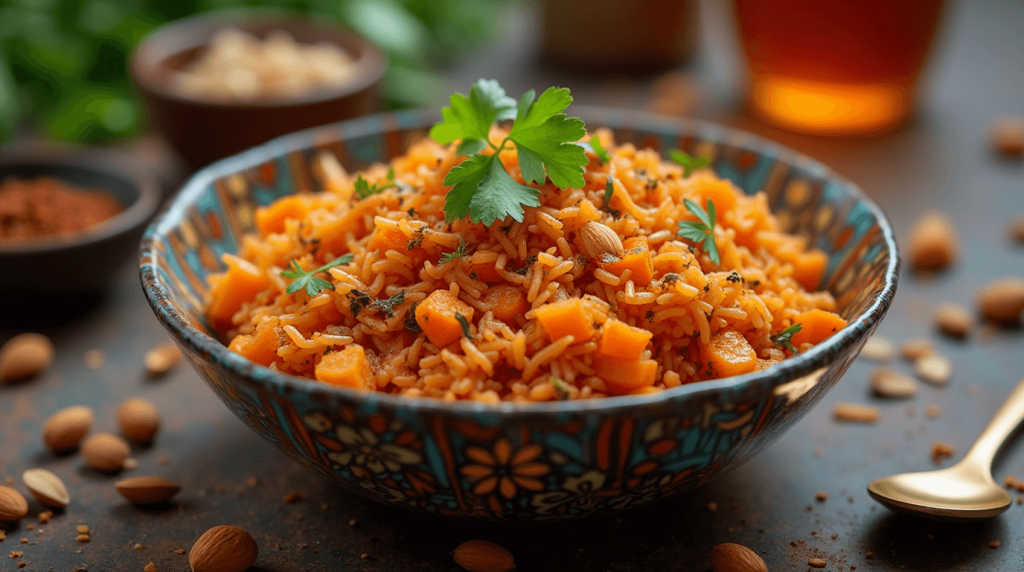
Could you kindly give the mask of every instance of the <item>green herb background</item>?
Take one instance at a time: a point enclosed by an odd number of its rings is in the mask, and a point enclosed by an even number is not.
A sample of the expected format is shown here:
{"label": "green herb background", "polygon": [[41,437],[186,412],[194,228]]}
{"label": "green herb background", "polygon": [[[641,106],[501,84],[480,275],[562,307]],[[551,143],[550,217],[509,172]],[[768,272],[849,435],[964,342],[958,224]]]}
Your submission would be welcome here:
{"label": "green herb background", "polygon": [[500,19],[496,16],[509,0],[11,0],[0,0],[0,143],[12,137],[18,128],[29,128],[56,139],[80,142],[101,142],[126,138],[145,128],[145,111],[128,73],[127,64],[132,48],[147,32],[164,23],[201,12],[237,7],[272,7],[336,19],[376,44],[390,56],[390,67],[383,84],[388,109],[439,103],[447,93],[436,71],[453,62],[458,56],[489,38]]}

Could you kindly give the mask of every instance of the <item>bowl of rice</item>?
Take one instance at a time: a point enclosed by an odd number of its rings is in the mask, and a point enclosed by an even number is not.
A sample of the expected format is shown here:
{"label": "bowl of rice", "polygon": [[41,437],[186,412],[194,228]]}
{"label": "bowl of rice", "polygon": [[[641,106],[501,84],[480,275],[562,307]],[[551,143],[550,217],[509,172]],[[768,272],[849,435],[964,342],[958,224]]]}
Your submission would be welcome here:
{"label": "bowl of rice", "polygon": [[[698,486],[763,450],[812,407],[836,383],[884,316],[895,292],[899,264],[895,241],[885,216],[857,187],[814,160],[749,134],[710,124],[629,111],[573,106],[570,112],[586,121],[586,165],[580,189],[533,184],[536,206],[525,206],[520,220],[445,220],[446,176],[463,162],[454,143],[442,145],[427,135],[438,113],[420,110],[378,115],[294,133],[212,165],[195,174],[143,240],[140,268],[144,291],[157,316],[216,394],[247,424],[303,465],[360,495],[392,505],[449,516],[504,520],[542,520],[591,516],[639,506]],[[519,185],[526,184],[516,154],[505,148],[495,159]],[[702,163],[685,167],[667,159],[678,149]],[[489,136],[500,141],[508,128],[497,125]]]}

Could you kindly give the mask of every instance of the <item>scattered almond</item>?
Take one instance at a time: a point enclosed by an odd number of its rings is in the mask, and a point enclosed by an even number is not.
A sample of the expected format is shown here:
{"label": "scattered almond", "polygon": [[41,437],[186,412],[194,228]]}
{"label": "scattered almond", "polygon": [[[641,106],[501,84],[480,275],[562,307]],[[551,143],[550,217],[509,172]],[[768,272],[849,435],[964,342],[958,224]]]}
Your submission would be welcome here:
{"label": "scattered almond", "polygon": [[991,145],[995,152],[1005,157],[1017,157],[1024,156],[1024,118],[1010,116],[998,118],[991,127]]}
{"label": "scattered almond", "polygon": [[845,421],[871,423],[877,422],[879,416],[879,412],[878,408],[861,404],[847,403],[840,402],[835,404],[833,408],[833,412],[835,419]]}
{"label": "scattered almond", "polygon": [[955,448],[950,444],[939,441],[932,444],[931,457],[932,461],[939,464],[944,458],[951,457],[955,454]]}
{"label": "scattered almond", "polygon": [[166,374],[176,366],[182,357],[181,352],[176,344],[168,342],[158,345],[150,350],[145,354],[144,361],[147,372],[154,377],[158,377]]}
{"label": "scattered almond", "polygon": [[808,560],[808,565],[815,568],[824,568],[827,564],[826,560],[819,558],[813,558]]}
{"label": "scattered almond", "polygon": [[761,557],[748,547],[733,543],[724,543],[713,547],[710,554],[710,563],[714,572],[767,572],[768,568]]}
{"label": "scattered almond", "polygon": [[935,353],[935,349],[931,341],[923,338],[917,338],[905,341],[901,344],[900,351],[903,358],[913,361],[915,361],[927,355]]}
{"label": "scattered almond", "polygon": [[258,557],[259,550],[257,544],[249,533],[242,529],[232,526],[222,525],[211,528],[200,537],[193,546],[189,554],[189,562],[193,572],[243,572],[252,566]]}
{"label": "scattered almond", "polygon": [[947,335],[957,338],[963,338],[967,337],[974,325],[974,320],[971,312],[959,304],[946,302],[939,305],[935,313],[935,322],[938,329]]}
{"label": "scattered almond", "polygon": [[508,572],[515,569],[515,565],[513,557],[506,549],[492,542],[481,540],[471,540],[459,545],[452,553],[453,558],[461,567],[472,572]]}
{"label": "scattered almond", "polygon": [[1001,545],[1000,541],[996,540],[994,540],[988,544],[988,547],[993,549],[997,548]]}
{"label": "scattered almond", "polygon": [[620,237],[614,230],[601,223],[590,221],[583,225],[579,231],[580,244],[585,255],[591,260],[600,261],[602,257],[609,254],[621,259],[624,255],[624,247]]}
{"label": "scattered almond", "polygon": [[59,477],[46,469],[36,468],[24,471],[22,479],[25,485],[34,496],[44,505],[56,508],[66,507],[70,502],[70,497],[66,487]]}
{"label": "scattered almond", "polygon": [[922,272],[941,270],[953,262],[957,255],[958,245],[958,240],[952,224],[945,214],[938,211],[931,211],[924,214],[917,222],[912,230],[907,243],[908,258],[915,271]]}
{"label": "scattered almond", "polygon": [[1011,326],[1020,322],[1022,312],[1024,312],[1024,278],[1014,277],[1009,277],[996,280],[986,285],[979,293],[977,299],[978,307],[983,317],[997,324]]}
{"label": "scattered almond", "polygon": [[816,500],[822,502],[826,501],[828,497],[827,493],[823,491],[818,491],[815,496]]}
{"label": "scattered almond", "polygon": [[881,397],[892,398],[902,398],[911,397],[917,394],[918,390],[918,384],[914,379],[888,368],[878,368],[871,374],[871,385],[873,393]]}
{"label": "scattered almond", "polygon": [[28,515],[28,505],[26,499],[16,490],[12,488],[4,486],[0,486],[0,522],[16,522]]}
{"label": "scattered almond", "polygon": [[121,470],[125,461],[130,457],[130,447],[125,440],[115,435],[107,433],[99,433],[87,439],[81,447],[81,452],[87,466],[95,470],[105,472],[115,472]]}
{"label": "scattered almond", "polygon": [[1010,223],[1009,234],[1011,241],[1018,243],[1024,244],[1024,216],[1019,216]]}
{"label": "scattered almond", "polygon": [[929,404],[926,408],[925,412],[927,417],[932,418],[930,419],[935,419],[939,418],[941,414],[941,410],[938,405],[933,404]]}
{"label": "scattered almond", "polygon": [[867,340],[861,350],[860,355],[866,358],[874,361],[883,362],[890,360],[896,353],[895,348],[892,342],[886,338],[876,335]]}
{"label": "scattered almond", "polygon": [[940,354],[933,354],[918,359],[915,364],[915,374],[922,379],[931,383],[939,385],[944,385],[948,383],[952,375],[952,364],[950,360]]}
{"label": "scattered almond", "polygon": [[76,536],[76,541],[80,542],[81,543],[88,543],[91,539],[89,535],[87,534],[78,534],[80,535]]}
{"label": "scattered almond", "polygon": [[115,484],[116,489],[125,499],[134,504],[153,504],[167,501],[180,491],[180,486],[165,478],[157,476],[139,476],[120,481]]}
{"label": "scattered almond", "polygon": [[58,453],[74,450],[92,427],[93,419],[93,412],[89,407],[77,405],[65,408],[52,415],[43,425],[43,440],[47,447]]}
{"label": "scattered almond", "polygon": [[157,572],[157,568],[155,564],[152,562],[150,562],[144,566],[144,572]]}
{"label": "scattered almond", "polygon": [[151,443],[160,426],[161,419],[158,410],[150,401],[140,398],[129,398],[122,403],[117,412],[118,422],[122,431],[129,440],[140,445],[147,445]]}
{"label": "scattered almond", "polygon": [[95,370],[101,368],[105,362],[106,358],[105,353],[99,349],[93,349],[86,352],[84,356],[84,361],[87,368]]}
{"label": "scattered almond", "polygon": [[0,348],[0,382],[14,382],[26,380],[39,374],[50,366],[54,358],[54,348],[51,342],[46,336],[35,333],[27,333],[14,336]]}

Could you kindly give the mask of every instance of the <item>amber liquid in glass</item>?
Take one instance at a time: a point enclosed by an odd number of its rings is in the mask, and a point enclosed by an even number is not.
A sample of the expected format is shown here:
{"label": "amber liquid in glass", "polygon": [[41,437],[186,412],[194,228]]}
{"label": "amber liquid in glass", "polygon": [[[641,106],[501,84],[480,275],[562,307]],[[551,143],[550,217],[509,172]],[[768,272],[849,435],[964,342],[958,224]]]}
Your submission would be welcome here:
{"label": "amber liquid in glass", "polygon": [[913,110],[917,80],[928,54],[942,10],[943,0],[735,0],[735,11],[742,45],[750,72],[750,103],[753,111],[765,121],[791,130],[828,135],[859,135],[877,133],[893,129],[904,123]]}

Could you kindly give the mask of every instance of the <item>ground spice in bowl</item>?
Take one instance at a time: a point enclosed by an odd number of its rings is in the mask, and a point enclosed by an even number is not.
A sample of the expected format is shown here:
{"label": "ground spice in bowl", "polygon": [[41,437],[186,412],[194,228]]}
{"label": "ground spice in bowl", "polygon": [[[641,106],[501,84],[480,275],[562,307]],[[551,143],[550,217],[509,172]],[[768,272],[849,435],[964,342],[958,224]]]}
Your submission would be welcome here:
{"label": "ground spice in bowl", "polygon": [[0,183],[0,243],[14,243],[49,237],[73,234],[90,228],[111,218],[124,209],[119,201],[106,191],[95,189],[85,189],[51,177],[40,177],[32,179],[9,178]]}

